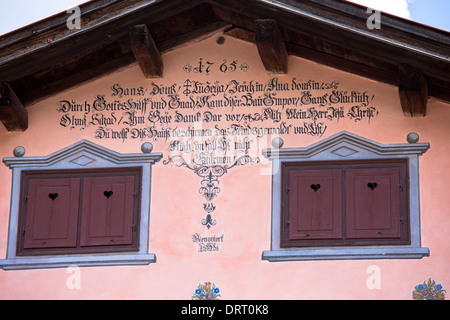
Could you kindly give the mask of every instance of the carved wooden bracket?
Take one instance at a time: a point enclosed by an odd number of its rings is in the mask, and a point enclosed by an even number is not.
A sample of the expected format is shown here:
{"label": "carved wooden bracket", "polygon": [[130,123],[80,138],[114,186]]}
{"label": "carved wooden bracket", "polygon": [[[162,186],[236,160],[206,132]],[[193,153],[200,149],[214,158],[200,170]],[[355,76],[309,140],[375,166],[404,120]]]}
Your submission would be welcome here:
{"label": "carved wooden bracket", "polygon": [[266,69],[269,74],[285,74],[288,70],[288,53],[280,31],[275,20],[269,19],[259,19],[255,20],[256,26],[256,33],[255,38],[257,47],[262,61]]}
{"label": "carved wooden bracket", "polygon": [[136,25],[130,28],[130,37],[131,47],[134,54],[140,67],[144,74],[146,78],[155,78],[162,77],[163,73],[163,64],[161,55],[146,25],[142,24],[143,25]]}
{"label": "carved wooden bracket", "polygon": [[7,130],[11,132],[22,132],[28,130],[28,115],[26,110],[17,96],[7,82],[0,83],[0,120],[4,125]]}
{"label": "carved wooden bracket", "polygon": [[422,117],[426,116],[428,99],[428,87],[426,78],[420,69],[406,64],[399,64],[399,94],[402,107],[405,116],[412,117]]}

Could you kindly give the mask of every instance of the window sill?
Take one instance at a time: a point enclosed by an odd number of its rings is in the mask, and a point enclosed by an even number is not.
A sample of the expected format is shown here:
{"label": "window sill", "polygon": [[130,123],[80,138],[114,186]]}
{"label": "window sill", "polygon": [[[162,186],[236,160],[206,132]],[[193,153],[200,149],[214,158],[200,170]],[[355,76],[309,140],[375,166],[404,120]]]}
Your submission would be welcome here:
{"label": "window sill", "polygon": [[120,254],[78,255],[56,256],[28,257],[24,257],[0,260],[0,267],[4,270],[16,270],[35,269],[62,268],[72,266],[84,267],[89,266],[114,266],[137,265],[147,265],[156,262],[156,255],[151,253],[147,254],[138,253],[132,254],[129,253],[125,254]]}
{"label": "window sill", "polygon": [[428,248],[414,247],[405,246],[397,247],[384,246],[382,247],[356,247],[350,248],[346,247],[326,248],[307,248],[297,249],[299,248],[264,251],[262,255],[262,259],[272,262],[285,261],[299,261],[322,260],[356,260],[379,259],[420,259],[424,257],[428,257],[430,253]]}

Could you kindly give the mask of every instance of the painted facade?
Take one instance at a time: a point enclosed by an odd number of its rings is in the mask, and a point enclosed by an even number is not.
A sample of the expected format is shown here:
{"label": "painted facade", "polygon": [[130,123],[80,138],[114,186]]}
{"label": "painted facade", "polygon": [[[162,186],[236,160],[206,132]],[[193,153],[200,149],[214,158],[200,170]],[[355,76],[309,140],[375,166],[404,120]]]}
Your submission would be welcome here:
{"label": "painted facade", "polygon": [[[0,168],[2,186],[0,194],[0,254],[3,269],[0,273],[0,299],[200,299],[204,298],[241,299],[409,299],[419,298],[419,291],[434,281],[434,295],[444,299],[449,282],[450,246],[446,230],[450,228],[447,200],[449,173],[446,169],[450,148],[449,105],[435,99],[429,99],[427,117],[405,118],[400,105],[397,88],[290,55],[288,74],[268,75],[253,44],[217,33],[208,38],[164,54],[164,74],[162,78],[145,80],[138,65],[134,65],[58,94],[28,107],[30,129],[22,133],[8,133],[2,126],[0,150],[4,163]],[[414,256],[396,254],[385,256],[380,250],[375,256],[365,257],[363,249],[344,257],[326,256],[277,262],[268,261],[268,254],[273,248],[273,191],[273,177],[277,170],[267,153],[286,150],[305,150],[335,137],[345,140],[344,136],[352,137],[346,145],[331,144],[326,146],[323,160],[349,160],[369,152],[383,154],[383,148],[398,148],[395,157],[416,157],[418,166],[414,185],[417,189],[417,218],[410,233],[416,234]],[[119,155],[138,155],[152,157],[151,172],[146,171],[148,201],[140,205],[149,206],[148,219],[140,253],[155,256],[133,266],[129,261],[111,265],[99,258],[97,263],[76,259],[54,264],[25,267],[6,256],[12,240],[10,216],[14,207],[12,163],[17,160],[16,169],[29,160],[47,159],[49,168],[55,163],[64,169],[97,168],[102,161],[109,163]],[[85,140],[94,149],[60,153]],[[20,145],[24,154],[16,158],[13,152]],[[309,151],[314,161],[315,151]]]}

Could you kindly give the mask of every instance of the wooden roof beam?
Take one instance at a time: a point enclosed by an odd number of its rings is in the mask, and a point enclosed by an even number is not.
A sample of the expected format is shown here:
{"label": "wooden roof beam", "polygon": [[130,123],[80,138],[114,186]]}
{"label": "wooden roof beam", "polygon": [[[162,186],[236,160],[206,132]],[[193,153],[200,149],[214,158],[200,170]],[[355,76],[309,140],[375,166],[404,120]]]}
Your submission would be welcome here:
{"label": "wooden roof beam", "polygon": [[259,54],[267,72],[270,74],[286,74],[288,70],[288,55],[286,47],[280,31],[275,20],[269,19],[255,19],[256,29],[255,39]]}
{"label": "wooden roof beam", "polygon": [[406,64],[399,64],[399,95],[403,112],[407,117],[424,117],[427,113],[427,105],[429,96],[427,80],[421,70],[413,66]]}
{"label": "wooden roof beam", "polygon": [[131,46],[132,50],[141,69],[143,73],[146,78],[157,78],[162,77],[163,73],[163,64],[162,57],[159,50],[154,41],[154,40],[145,24],[137,25],[130,28],[130,38]]}
{"label": "wooden roof beam", "polygon": [[4,125],[6,129],[10,132],[22,132],[28,130],[28,115],[26,110],[20,100],[12,89],[8,83],[4,82],[0,84],[0,120]]}

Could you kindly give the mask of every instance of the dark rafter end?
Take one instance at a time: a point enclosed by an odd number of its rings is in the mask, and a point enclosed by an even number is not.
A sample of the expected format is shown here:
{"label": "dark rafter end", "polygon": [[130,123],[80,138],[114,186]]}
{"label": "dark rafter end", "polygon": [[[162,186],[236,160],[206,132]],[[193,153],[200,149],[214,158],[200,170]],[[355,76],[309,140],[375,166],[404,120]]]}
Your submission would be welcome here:
{"label": "dark rafter end", "polygon": [[4,82],[0,84],[0,120],[9,132],[22,132],[28,130],[28,115],[26,110],[20,100],[12,89],[8,83]]}
{"label": "dark rafter end", "polygon": [[255,20],[256,26],[256,31],[255,38],[260,57],[266,69],[269,74],[286,74],[288,71],[288,53],[279,28],[275,20],[269,19],[259,19]]}
{"label": "dark rafter end", "polygon": [[427,113],[427,105],[429,96],[428,91],[428,85],[425,76],[421,71],[421,70],[413,66],[406,64],[399,64],[399,95],[402,108],[404,115],[410,117],[424,117]]}
{"label": "dark rafter end", "polygon": [[143,25],[136,25],[130,28],[130,37],[131,47],[133,52],[140,67],[146,78],[157,78],[162,77],[163,73],[163,63],[161,55],[146,25],[142,24]]}

